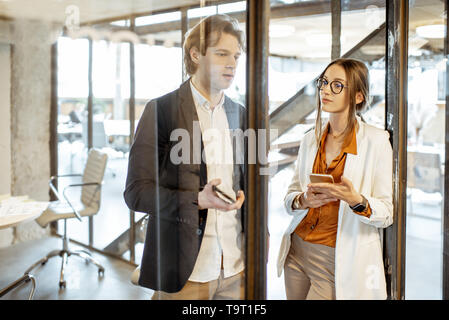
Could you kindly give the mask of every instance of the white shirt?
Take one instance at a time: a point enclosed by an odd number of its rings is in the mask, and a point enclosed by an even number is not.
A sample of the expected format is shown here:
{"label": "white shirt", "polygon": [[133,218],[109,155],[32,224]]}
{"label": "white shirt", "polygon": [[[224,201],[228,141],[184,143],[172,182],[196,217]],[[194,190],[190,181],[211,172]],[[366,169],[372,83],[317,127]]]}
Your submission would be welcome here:
{"label": "white shirt", "polygon": [[[244,238],[242,231],[240,214],[235,210],[225,212],[215,209],[208,209],[206,227],[198,256],[189,281],[206,282],[218,279],[221,271],[221,260],[223,255],[224,278],[230,277],[241,272],[244,268],[243,242]],[[225,98],[224,93],[218,104],[212,110],[209,102],[194,86],[190,80],[192,94],[199,120],[204,148],[207,168],[207,182],[217,178],[221,179],[220,189],[235,199],[236,194],[233,188],[233,151],[228,122],[225,110],[223,106]]]}

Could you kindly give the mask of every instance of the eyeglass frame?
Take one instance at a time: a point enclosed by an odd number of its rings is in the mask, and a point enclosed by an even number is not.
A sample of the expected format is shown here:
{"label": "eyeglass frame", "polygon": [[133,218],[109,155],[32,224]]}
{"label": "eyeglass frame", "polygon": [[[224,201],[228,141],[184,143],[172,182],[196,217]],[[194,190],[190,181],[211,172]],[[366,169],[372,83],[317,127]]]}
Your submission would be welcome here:
{"label": "eyeglass frame", "polygon": [[[344,85],[341,81],[337,80],[334,80],[330,82],[326,79],[322,77],[320,78],[319,78],[315,81],[316,83],[317,88],[321,91],[325,86],[329,85],[332,92],[332,93],[336,94],[340,94],[343,90],[345,88],[349,88],[349,86]],[[332,83],[334,83],[335,82],[340,83],[342,86],[340,91],[338,92],[336,92],[333,90]],[[324,80],[328,83],[325,85],[322,83],[320,87],[319,85],[321,79],[321,83]]]}

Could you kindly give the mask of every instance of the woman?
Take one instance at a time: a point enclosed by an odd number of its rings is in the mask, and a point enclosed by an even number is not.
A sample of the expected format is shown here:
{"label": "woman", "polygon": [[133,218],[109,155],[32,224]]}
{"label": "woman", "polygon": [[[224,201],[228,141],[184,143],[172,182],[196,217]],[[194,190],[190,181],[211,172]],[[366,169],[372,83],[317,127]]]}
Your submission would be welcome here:
{"label": "woman", "polygon": [[[366,106],[369,95],[368,68],[361,61],[350,59],[337,59],[329,64],[317,80],[319,92],[317,102],[317,116],[315,130],[307,133],[301,143],[294,175],[284,200],[287,212],[294,217],[283,238],[278,259],[278,275],[284,272],[287,299],[386,299],[386,286],[382,256],[381,231],[393,223],[392,186],[392,150],[387,132],[364,123],[357,114]],[[311,183],[309,173],[331,174],[335,183]],[[323,127],[321,117],[322,110],[329,113],[329,120]]]}

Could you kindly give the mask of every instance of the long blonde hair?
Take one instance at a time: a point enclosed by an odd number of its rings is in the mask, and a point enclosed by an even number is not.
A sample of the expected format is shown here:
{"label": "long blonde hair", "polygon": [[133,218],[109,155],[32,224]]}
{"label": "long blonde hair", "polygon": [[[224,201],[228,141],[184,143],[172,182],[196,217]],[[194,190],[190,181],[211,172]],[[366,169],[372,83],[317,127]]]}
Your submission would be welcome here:
{"label": "long blonde hair", "polygon": [[[344,139],[346,139],[353,129],[356,124],[356,115],[361,113],[369,103],[369,72],[367,66],[361,61],[354,59],[340,58],[331,62],[318,77],[322,78],[328,68],[333,65],[340,65],[345,71],[348,85],[349,95],[349,108],[347,125],[344,131]],[[315,135],[318,146],[319,145],[323,132],[323,127],[321,114],[322,110],[320,99],[320,93],[318,88],[317,93],[317,113],[315,129]],[[361,103],[356,104],[356,95],[359,91],[362,94],[364,99]]]}

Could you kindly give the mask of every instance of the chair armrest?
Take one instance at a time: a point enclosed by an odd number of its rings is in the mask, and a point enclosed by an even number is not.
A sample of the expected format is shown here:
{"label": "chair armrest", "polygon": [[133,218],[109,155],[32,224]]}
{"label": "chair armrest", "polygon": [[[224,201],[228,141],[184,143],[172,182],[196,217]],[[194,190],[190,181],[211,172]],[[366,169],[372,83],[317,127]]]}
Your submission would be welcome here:
{"label": "chair armrest", "polygon": [[[68,198],[65,193],[67,189],[75,187],[79,187],[91,185],[96,185],[99,187],[103,184],[101,183],[96,182],[92,182],[90,183],[72,184],[65,187],[63,191],[63,195],[65,199],[69,205],[72,209],[75,214],[75,215],[80,222],[81,220],[81,216],[78,212],[74,207]],[[97,189],[98,191],[98,188]]]}
{"label": "chair armrest", "polygon": [[55,175],[50,178],[53,178],[66,177],[81,176],[83,175],[81,174],[66,174],[62,175]]}
{"label": "chair armrest", "polygon": [[51,190],[57,198],[60,202],[61,201],[61,197],[53,182],[56,179],[62,177],[73,177],[77,176],[82,177],[82,174],[66,174],[64,175],[55,175],[50,177],[49,181],[49,185]]}

